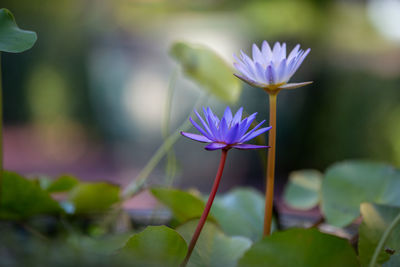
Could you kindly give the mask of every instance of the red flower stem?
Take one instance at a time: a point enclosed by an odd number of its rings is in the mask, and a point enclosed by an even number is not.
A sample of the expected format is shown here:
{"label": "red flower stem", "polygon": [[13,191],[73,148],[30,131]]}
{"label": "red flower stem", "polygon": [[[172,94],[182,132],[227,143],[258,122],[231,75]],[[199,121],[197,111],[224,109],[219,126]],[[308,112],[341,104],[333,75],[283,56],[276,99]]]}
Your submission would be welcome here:
{"label": "red flower stem", "polygon": [[182,264],[181,263],[181,267],[185,267],[187,264],[195,246],[204,225],[208,216],[210,210],[218,189],[224,168],[228,150],[223,148],[222,152],[218,170],[214,182],[212,189],[205,207],[194,234],[189,245],[187,254]]}

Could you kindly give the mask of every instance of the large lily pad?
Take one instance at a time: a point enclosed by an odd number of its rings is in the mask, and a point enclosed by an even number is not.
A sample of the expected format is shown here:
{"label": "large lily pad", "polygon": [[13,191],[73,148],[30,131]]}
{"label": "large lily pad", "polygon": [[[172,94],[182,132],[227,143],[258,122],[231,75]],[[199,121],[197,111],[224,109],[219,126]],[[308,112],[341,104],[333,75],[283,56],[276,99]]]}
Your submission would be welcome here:
{"label": "large lily pad", "polygon": [[239,267],[257,267],[262,266],[285,267],[319,267],[321,266],[328,267],[347,266],[345,267],[359,266],[356,253],[347,240],[334,236],[322,233],[313,228],[311,229],[292,229],[281,232],[276,232],[256,243],[246,252],[239,262]]}
{"label": "large lily pad", "polygon": [[262,194],[255,190],[247,188],[239,188],[241,189],[236,189],[222,196],[217,196],[211,209],[211,213],[215,218],[225,233],[232,236],[238,235],[247,237],[253,240],[257,240],[261,238],[263,234],[264,206],[264,198]]}
{"label": "large lily pad", "polygon": [[17,53],[22,52],[29,49],[33,46],[37,39],[36,33],[35,32],[23,30],[18,27],[16,23],[13,15],[8,9],[2,8],[0,11],[0,51],[5,52]]}
{"label": "large lily pad", "polygon": [[[238,260],[251,245],[251,241],[244,237],[229,237],[223,234],[223,232],[214,224],[208,221],[203,228],[187,266],[190,267],[217,267],[226,266],[235,267]],[[180,226],[176,229],[189,244],[198,223],[197,219]]]}
{"label": "large lily pad", "polygon": [[[359,241],[358,246],[360,259],[362,266],[368,266],[374,252],[384,232],[395,218],[400,212],[400,208],[391,206],[368,203],[363,203],[361,206],[361,214],[363,218],[363,221],[359,229]],[[380,252],[377,263],[381,264],[385,262],[385,266],[400,266],[400,225],[397,225],[387,240],[382,251]]]}
{"label": "large lily pad", "polygon": [[43,214],[54,214],[62,212],[62,209],[56,201],[52,199],[48,192],[44,191],[39,185],[38,183],[29,180],[16,173],[12,172],[4,171],[2,177],[2,182],[0,200],[0,218],[5,219],[22,219],[36,215]]}
{"label": "large lily pad", "polygon": [[121,256],[132,259],[132,266],[149,266],[158,267],[156,266],[174,267],[178,266],[183,260],[187,252],[187,246],[185,241],[176,231],[165,226],[148,226],[145,230],[131,237],[121,251]]}
{"label": "large lily pad", "polygon": [[241,84],[239,80],[233,76],[233,69],[217,54],[213,50],[201,45],[196,45],[180,42],[172,44],[171,54],[182,66],[184,74],[200,85],[202,88],[216,96],[225,102],[234,103],[238,100],[241,92]]}
{"label": "large lily pad", "polygon": [[381,204],[400,205],[400,172],[396,169],[388,165],[380,163],[364,161],[348,161],[335,164],[327,170],[322,183],[322,211],[328,223],[340,227],[346,226],[360,215],[360,204],[363,202],[371,202]]}
{"label": "large lily pad", "polygon": [[285,189],[284,194],[284,199],[286,203],[291,207],[296,209],[307,210],[312,208],[319,204],[320,200],[320,193],[322,181],[322,175],[318,170],[303,170],[292,172],[289,176],[289,180],[288,184]]}

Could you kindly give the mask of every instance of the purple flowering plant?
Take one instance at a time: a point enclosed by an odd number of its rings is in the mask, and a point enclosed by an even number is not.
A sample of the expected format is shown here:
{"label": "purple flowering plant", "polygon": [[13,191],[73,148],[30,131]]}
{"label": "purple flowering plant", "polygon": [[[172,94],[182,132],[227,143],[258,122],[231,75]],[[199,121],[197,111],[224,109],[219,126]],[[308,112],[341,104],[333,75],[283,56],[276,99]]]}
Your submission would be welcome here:
{"label": "purple flowering plant", "polygon": [[182,135],[196,141],[207,143],[209,143],[204,149],[211,151],[220,149],[222,151],[220,163],[214,183],[204,210],[199,221],[195,231],[189,244],[188,251],[184,260],[181,266],[186,266],[190,258],[202,230],[205,224],[219,186],[226,160],[228,150],[232,148],[242,149],[243,150],[268,148],[268,146],[249,144],[244,143],[271,129],[271,127],[259,128],[265,123],[265,119],[259,123],[253,128],[249,130],[256,117],[257,113],[254,113],[247,117],[242,118],[243,108],[239,108],[237,112],[233,115],[231,110],[228,106],[220,120],[212,111],[210,107],[206,108],[203,108],[204,118],[195,110],[194,112],[201,123],[203,127],[198,124],[191,118],[189,119],[193,125],[202,135],[185,132],[181,132]]}
{"label": "purple flowering plant", "polygon": [[193,125],[202,135],[185,132],[181,132],[182,135],[196,141],[207,143],[210,143],[204,148],[207,150],[228,149],[233,148],[246,150],[249,149],[255,149],[266,148],[269,146],[246,144],[244,143],[271,129],[271,127],[260,128],[265,121],[265,120],[262,121],[249,131],[248,131],[251,125],[255,120],[257,113],[254,113],[247,117],[242,118],[243,107],[239,108],[237,112],[233,115],[231,109],[227,107],[222,118],[220,119],[215,115],[209,107],[207,108],[203,108],[204,120],[202,117],[196,110],[194,111],[202,126],[197,123],[191,118],[189,119]]}
{"label": "purple flowering plant", "polygon": [[282,43],[276,42],[271,50],[271,48],[267,41],[263,41],[261,49],[254,43],[252,47],[252,59],[242,51],[240,51],[240,57],[234,55],[235,61],[234,66],[238,72],[234,74],[237,77],[249,84],[253,86],[273,91],[284,89],[292,89],[304,86],[313,82],[288,83],[291,78],[301,65],[311,50],[310,49],[304,50],[300,49],[300,45],[298,43],[287,56],[286,47],[286,43]]}
{"label": "purple flowering plant", "polygon": [[[265,40],[260,48],[253,43],[251,58],[241,51],[240,56],[235,56],[235,78],[231,69],[214,51],[180,43],[175,50],[187,68],[184,74],[206,87],[209,94],[216,87],[214,95],[223,100],[236,101],[242,85],[237,77],[249,84],[264,89],[269,95],[270,103],[269,126],[265,126],[265,119],[256,124],[256,113],[244,117],[242,107],[233,114],[228,106],[220,118],[207,106],[200,115],[196,110],[207,102],[199,98],[192,116],[170,134],[167,126],[165,140],[135,179],[126,187],[110,183],[82,181],[72,175],[62,175],[53,180],[44,177],[30,178],[2,169],[2,151],[0,139],[0,266],[58,266],[73,263],[80,266],[159,266],[172,267],[188,265],[192,267],[215,266],[371,266],[400,266],[399,255],[400,210],[399,189],[400,170],[386,164],[361,161],[347,161],[332,165],[324,175],[314,169],[292,172],[283,199],[291,208],[310,209],[320,205],[321,217],[311,228],[296,228],[275,231],[270,238],[271,229],[274,179],[277,95],[283,89],[292,89],[306,85],[312,82],[289,83],[311,50],[302,50],[298,44],[287,56],[285,43],[275,43],[272,49]],[[206,144],[205,149],[209,151],[219,150],[221,157],[215,179],[206,204],[202,195],[170,187],[147,187],[146,180],[164,156],[173,158],[173,145],[182,136]],[[221,196],[211,209],[220,183],[228,152],[233,148],[243,150],[268,149],[267,175],[264,220],[264,229],[262,229],[262,218],[264,207],[264,195],[253,189],[238,188]],[[10,10],[0,8],[0,52],[21,52],[30,48],[36,41],[36,33],[19,29]],[[152,220],[143,220],[143,213],[125,209],[124,203],[146,189],[171,211],[166,219],[160,215],[164,225],[153,226],[157,211],[151,210]],[[363,220],[357,233],[347,240],[318,230],[322,223],[337,226],[341,237],[346,231],[339,229],[357,221],[361,214]],[[269,138],[268,145],[249,143],[252,139],[268,132]],[[172,89],[166,102],[172,104]],[[192,125],[198,133],[189,132]],[[135,232],[142,227],[146,227],[142,232]],[[280,225],[278,215],[275,222]]]}
{"label": "purple flowering plant", "polygon": [[266,177],[266,186],[265,190],[266,194],[265,202],[264,223],[264,236],[270,235],[271,231],[274,188],[276,140],[276,114],[277,96],[281,89],[292,89],[304,86],[313,82],[288,83],[291,78],[301,65],[309,53],[310,49],[305,50],[300,49],[300,44],[296,45],[291,52],[287,56],[286,47],[286,43],[282,43],[276,42],[272,49],[266,40],[263,42],[260,50],[255,43],[252,47],[252,59],[241,50],[240,58],[234,55],[235,61],[234,66],[238,72],[234,74],[237,77],[250,85],[264,89],[269,95],[269,123],[272,128],[269,134],[269,138],[268,143],[270,147],[268,153]]}

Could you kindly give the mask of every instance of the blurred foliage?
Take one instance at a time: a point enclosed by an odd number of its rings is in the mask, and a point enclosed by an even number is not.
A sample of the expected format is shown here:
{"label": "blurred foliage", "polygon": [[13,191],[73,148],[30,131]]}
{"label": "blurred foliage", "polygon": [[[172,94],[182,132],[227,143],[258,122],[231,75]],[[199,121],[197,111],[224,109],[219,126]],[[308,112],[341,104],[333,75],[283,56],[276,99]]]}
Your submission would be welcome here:
{"label": "blurred foliage", "polygon": [[238,266],[243,267],[260,266],[260,263],[267,263],[272,266],[281,267],[291,266],[308,267],[315,267],[324,266],[328,267],[343,266],[359,266],[356,253],[347,240],[322,233],[315,229],[294,229],[273,233],[270,238],[266,238],[254,244],[245,254],[240,260]]}
{"label": "blurred foliage", "polygon": [[[148,227],[143,231],[132,235],[132,231],[138,230],[128,223],[121,228],[122,219],[119,215],[126,212],[120,209],[119,187],[100,182],[92,183],[82,182],[75,177],[64,175],[52,180],[43,177],[29,180],[15,173],[4,172],[2,184],[3,192],[0,201],[0,248],[1,264],[13,264],[9,266],[22,266],[29,261],[31,266],[64,266],[64,261],[80,266],[107,266],[111,265],[124,266],[128,262],[138,264],[147,263],[157,265],[176,266],[185,256],[186,244],[191,238],[204,206],[202,196],[176,189],[159,187],[151,189],[152,194],[172,211],[172,217],[165,222],[173,229],[165,226]],[[345,266],[359,266],[356,253],[347,240],[320,232],[316,229],[290,229],[283,231],[275,231],[271,236],[260,240],[262,223],[263,197],[255,190],[243,188],[237,189],[217,197],[211,211],[211,215],[204,228],[189,262],[189,266],[242,266],[257,266],[268,261],[275,266],[327,266],[331,264]],[[363,202],[375,202],[396,205],[400,187],[397,170],[388,165],[365,161],[348,161],[335,164],[326,171],[320,188],[320,174],[313,169],[294,172],[289,187],[297,186],[290,193],[298,201],[311,207],[318,199],[322,197],[322,209],[328,223],[344,227],[360,215],[360,205],[363,222],[360,227],[359,254],[363,266],[368,264],[379,240],[388,226],[399,213],[398,207]],[[394,225],[394,231],[389,235],[378,263],[385,262],[385,266],[396,266],[399,258],[398,226]],[[56,254],[53,249],[56,245],[63,254]],[[135,216],[133,212],[129,220],[134,220]],[[16,243],[20,247],[16,252]]]}
{"label": "blurred foliage", "polygon": [[322,175],[319,171],[315,170],[301,170],[290,173],[288,183],[285,188],[284,195],[284,199],[287,204],[292,207],[296,209],[301,209],[306,210],[314,207],[319,204],[321,197],[320,195],[322,179]]}
{"label": "blurred foliage", "polygon": [[52,181],[44,188],[47,192],[53,193],[56,192],[63,192],[71,190],[71,189],[79,184],[79,180],[76,178],[72,176],[68,175],[63,175]]}
{"label": "blurred foliage", "polygon": [[[259,192],[253,189],[247,188],[238,188],[217,197],[216,198],[211,209],[211,213],[216,219],[223,231],[227,234],[233,236],[244,236],[254,241],[260,239],[263,231],[262,227],[264,218],[264,204],[265,206],[264,196]],[[272,228],[273,232],[275,229],[275,221],[273,221]],[[246,225],[246,227],[242,226]]]}
{"label": "blurred foliage", "polygon": [[[216,224],[227,234],[233,236],[243,236],[253,240],[257,240],[262,236],[262,232],[264,205],[264,198],[261,193],[253,189],[245,188],[241,188],[233,190],[215,198],[208,219]],[[172,188],[152,188],[151,193],[156,197],[158,201],[167,206],[173,215],[173,219],[172,223],[178,225],[190,220],[200,218],[205,207],[205,203],[200,197],[188,192]],[[273,230],[275,230],[275,222],[273,222]]]}
{"label": "blurred foliage", "polygon": [[157,266],[174,267],[179,265],[183,260],[187,251],[187,246],[185,240],[175,231],[165,226],[149,226],[142,232],[131,237],[121,251],[121,257],[130,258],[135,265],[140,266]]}
{"label": "blurred foliage", "polygon": [[119,257],[113,256],[116,250],[123,246],[131,234],[123,234],[107,235],[100,238],[89,237],[81,234],[71,234],[65,237],[54,237],[51,239],[44,239],[28,231],[23,227],[13,226],[0,221],[0,263],[2,266],[19,267],[30,266],[34,267],[57,266],[63,267],[76,266],[98,266],[96,267],[118,266],[125,267],[132,266],[132,262]]}
{"label": "blurred foliage", "polygon": [[119,193],[120,195],[120,188],[117,186],[102,182],[98,182],[96,183],[80,183],[73,187],[69,195],[68,201],[72,203],[75,209],[75,213],[79,214],[84,213],[93,213],[104,212],[110,209],[111,205],[118,203],[120,200]]}
{"label": "blurred foliage", "polygon": [[[195,248],[187,266],[190,267],[198,267],[207,266],[211,267],[228,266],[235,266],[237,261],[250,246],[252,241],[244,237],[234,236],[233,237],[225,235],[216,225],[208,221],[204,226]],[[192,220],[178,227],[176,230],[186,241],[189,244],[198,222],[197,220]]]}
{"label": "blurred foliage", "polygon": [[[359,233],[360,237],[359,238],[358,249],[360,257],[361,266],[368,266],[374,252],[384,232],[395,218],[400,212],[400,208],[391,206],[367,203],[363,203],[361,206],[361,214],[363,218],[363,222],[360,226]],[[400,263],[400,239],[398,238],[400,235],[400,225],[397,225],[394,229],[391,235],[384,245],[384,250],[380,252],[377,263],[381,264],[385,262],[385,266],[398,266]]]}
{"label": "blurred foliage", "polygon": [[173,44],[170,54],[182,65],[184,73],[199,84],[210,93],[213,94],[222,100],[231,104],[238,101],[241,91],[241,84],[239,80],[232,75],[233,69],[221,58],[214,52],[208,48],[198,45],[194,45],[181,42]]}
{"label": "blurred foliage", "polygon": [[36,215],[43,214],[56,214],[62,212],[61,208],[55,200],[53,200],[47,192],[41,189],[39,185],[32,181],[27,180],[16,173],[3,171],[2,178],[0,181],[2,190],[0,196],[0,219],[22,219]]}
{"label": "blurred foliage", "polygon": [[342,227],[349,224],[360,215],[360,204],[363,202],[370,202],[400,206],[400,171],[389,165],[379,163],[362,161],[347,161],[335,164],[326,170],[322,185],[322,211],[329,223],[336,226]]}
{"label": "blurred foliage", "polygon": [[205,204],[202,199],[188,192],[176,189],[170,188],[152,188],[151,192],[155,198],[163,204],[167,206],[171,211],[177,223],[182,223],[191,219],[200,217],[205,207]]}

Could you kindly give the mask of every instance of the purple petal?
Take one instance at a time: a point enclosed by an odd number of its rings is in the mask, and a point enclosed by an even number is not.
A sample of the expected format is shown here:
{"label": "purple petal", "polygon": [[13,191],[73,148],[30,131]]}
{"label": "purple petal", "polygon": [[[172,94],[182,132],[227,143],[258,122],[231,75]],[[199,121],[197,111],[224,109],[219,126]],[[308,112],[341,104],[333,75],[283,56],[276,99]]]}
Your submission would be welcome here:
{"label": "purple petal", "polygon": [[196,110],[194,110],[194,111],[196,115],[199,119],[202,124],[208,133],[211,135],[211,132],[207,124],[204,120]]}
{"label": "purple petal", "polygon": [[255,78],[256,76],[255,66],[253,61],[241,50],[242,61],[243,61],[246,67],[246,68],[251,75]]}
{"label": "purple petal", "polygon": [[280,82],[285,82],[286,70],[286,61],[288,61],[284,58],[279,65],[277,69],[277,78],[280,84]]}
{"label": "purple petal", "polygon": [[236,140],[238,136],[239,128],[239,123],[236,124],[230,128],[226,136],[225,137],[225,143],[230,144],[235,143]]}
{"label": "purple petal", "polygon": [[300,58],[296,64],[296,66],[294,68],[294,72],[297,71],[297,70],[300,66],[304,60],[311,50],[310,48],[308,49],[302,54]]}
{"label": "purple petal", "polygon": [[228,125],[227,121],[224,116],[221,120],[219,129],[221,137],[221,140],[224,140],[228,132]]}
{"label": "purple petal", "polygon": [[218,125],[220,121],[218,117],[215,115],[214,114],[209,106],[208,108],[207,106],[208,116],[208,117],[212,119],[212,121],[214,121],[216,127]]}
{"label": "purple petal", "polygon": [[[245,140],[245,139],[260,127],[265,121],[264,119],[263,121],[262,121],[251,130],[247,133],[241,137],[240,142],[247,142],[243,140]],[[249,127],[251,123],[250,121],[249,125]]]}
{"label": "purple petal", "polygon": [[286,58],[286,43],[283,43],[281,48],[280,55],[281,58],[279,59],[283,59]]}
{"label": "purple petal", "polygon": [[242,121],[243,125],[242,127],[241,125],[240,134],[241,132],[240,136],[244,135],[247,130],[248,130],[255,118],[257,114],[257,112],[254,113],[250,115],[250,116],[246,118],[246,122],[245,120]]}
{"label": "purple petal", "polygon": [[266,77],[265,74],[265,70],[261,65],[261,64],[257,62],[256,64],[255,62],[256,69],[257,81],[260,82],[265,82],[267,81],[265,77]]}
{"label": "purple petal", "polygon": [[221,136],[216,124],[214,120],[213,122],[213,116],[212,118],[213,113],[211,116],[210,112],[212,113],[211,109],[208,108],[208,115],[207,120],[209,124],[210,130],[215,141],[221,141]]}
{"label": "purple petal", "polygon": [[296,56],[297,56],[300,46],[298,43],[292,50],[289,55],[287,59],[289,61]]}
{"label": "purple petal", "polygon": [[243,107],[240,107],[234,116],[232,120],[231,125],[233,125],[240,122],[242,117]]}
{"label": "purple petal", "polygon": [[273,49],[272,53],[273,51],[273,61],[276,61],[280,59],[281,47],[280,43],[278,42],[277,41],[274,45]]}
{"label": "purple petal", "polygon": [[262,53],[268,63],[269,59],[270,61],[272,57],[272,51],[267,41],[263,41],[262,46]]}
{"label": "purple petal", "polygon": [[231,123],[232,119],[232,113],[230,108],[229,107],[229,106],[225,109],[223,117],[224,119],[225,117],[227,125],[229,125]]}
{"label": "purple petal", "polygon": [[263,88],[267,86],[268,86],[268,84],[264,84],[257,82],[252,79],[248,78],[250,77],[245,77],[239,74],[234,73],[236,74],[233,75],[245,82],[252,86],[258,87],[259,88]]}
{"label": "purple petal", "polygon": [[241,64],[235,63],[233,64],[234,66],[240,73],[241,74],[247,77],[254,78],[252,74],[247,70],[246,66],[245,66]]}
{"label": "purple petal", "polygon": [[252,47],[252,56],[254,61],[258,62],[262,61],[263,56],[258,47],[256,44],[253,44]]}
{"label": "purple petal", "polygon": [[311,81],[307,81],[309,82],[295,83],[288,83],[281,86],[279,87],[282,89],[293,89],[305,86],[314,83]]}
{"label": "purple petal", "polygon": [[256,149],[269,148],[270,146],[255,145],[251,144],[235,144],[237,145],[233,145],[232,148],[235,148],[243,150]]}
{"label": "purple petal", "polygon": [[272,65],[270,65],[267,67],[266,76],[267,82],[270,84],[275,84],[276,79],[275,78],[275,71]]}
{"label": "purple petal", "polygon": [[254,138],[259,135],[264,133],[272,128],[271,126],[263,128],[262,128],[254,132],[253,132],[245,138],[240,142],[246,142]]}
{"label": "purple petal", "polygon": [[289,61],[287,63],[287,71],[286,73],[288,76],[289,79],[294,73],[293,70],[296,65],[297,59],[297,57],[293,58]]}
{"label": "purple petal", "polygon": [[210,140],[206,137],[202,135],[194,134],[193,133],[181,132],[181,136],[182,135],[196,141],[208,143],[208,142],[212,142],[212,140]]}
{"label": "purple petal", "polygon": [[236,54],[233,54],[233,57],[237,63],[242,63],[242,60],[238,58]]}
{"label": "purple petal", "polygon": [[211,140],[212,140],[216,139],[214,138],[203,130],[191,117],[189,119],[193,125],[200,133],[206,137]]}
{"label": "purple petal", "polygon": [[251,126],[251,122],[250,122],[249,118],[245,118],[247,119],[243,120],[239,128],[239,132],[238,136],[239,138],[238,142],[240,142],[240,140],[241,140],[243,136],[249,128]]}
{"label": "purple petal", "polygon": [[211,150],[209,151],[215,150],[222,149],[226,147],[228,145],[221,143],[212,143],[208,145],[204,148],[207,150]]}

